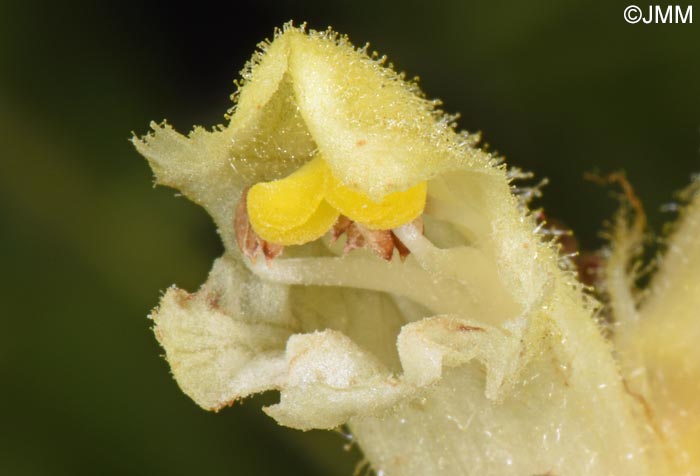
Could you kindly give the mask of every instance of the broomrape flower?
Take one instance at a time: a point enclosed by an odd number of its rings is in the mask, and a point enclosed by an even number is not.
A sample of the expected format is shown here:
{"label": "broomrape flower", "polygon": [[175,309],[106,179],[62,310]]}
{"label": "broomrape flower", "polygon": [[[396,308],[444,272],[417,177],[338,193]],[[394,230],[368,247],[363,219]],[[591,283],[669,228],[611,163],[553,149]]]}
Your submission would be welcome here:
{"label": "broomrape flower", "polygon": [[259,391],[278,390],[280,402],[263,410],[281,424],[303,430],[347,425],[375,471],[385,475],[633,475],[698,474],[700,429],[696,399],[698,381],[697,318],[700,259],[698,204],[691,206],[644,305],[631,289],[631,265],[641,233],[620,217],[606,272],[613,311],[621,324],[614,337],[620,363],[593,316],[599,306],[586,294],[544,231],[511,184],[518,174],[477,146],[479,137],[454,130],[454,120],[384,62],[330,31],[315,32],[287,25],[261,47],[246,67],[226,126],[180,135],[167,124],[152,124],[153,133],[133,142],[154,169],[157,183],[176,188],[211,213],[226,248],[201,289],[193,294],[171,286],[150,317],[179,387],[204,409],[218,410]]}

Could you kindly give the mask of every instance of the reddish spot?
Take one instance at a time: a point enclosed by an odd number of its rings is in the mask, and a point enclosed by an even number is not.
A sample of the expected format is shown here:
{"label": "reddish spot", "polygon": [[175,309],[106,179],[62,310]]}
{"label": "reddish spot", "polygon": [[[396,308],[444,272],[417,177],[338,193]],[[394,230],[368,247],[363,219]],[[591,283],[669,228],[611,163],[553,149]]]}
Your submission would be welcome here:
{"label": "reddish spot", "polygon": [[486,329],[477,326],[473,326],[469,325],[460,324],[456,327],[458,331],[469,332],[475,332],[473,331],[480,332],[484,332],[485,330]]}
{"label": "reddish spot", "polygon": [[189,293],[183,290],[178,289],[176,292],[175,297],[177,304],[181,307],[185,307],[189,301],[190,301],[194,298],[194,294]]}
{"label": "reddish spot", "polygon": [[288,369],[290,370],[296,365],[297,361],[304,357],[309,351],[310,349],[306,348],[299,353],[292,357],[288,363]]}
{"label": "reddish spot", "polygon": [[366,145],[367,141],[365,139],[361,139],[357,141],[356,144],[357,147],[361,147],[365,145]]}
{"label": "reddish spot", "polygon": [[206,294],[206,302],[209,307],[213,309],[218,309],[220,304],[221,295],[217,292],[210,292]]}

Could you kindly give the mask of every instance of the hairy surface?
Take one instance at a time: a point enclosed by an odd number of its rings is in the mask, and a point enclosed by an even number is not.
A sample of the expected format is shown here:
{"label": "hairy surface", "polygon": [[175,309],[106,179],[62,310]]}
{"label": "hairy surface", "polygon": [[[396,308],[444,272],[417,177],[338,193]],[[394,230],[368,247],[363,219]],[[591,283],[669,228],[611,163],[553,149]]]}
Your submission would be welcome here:
{"label": "hairy surface", "polygon": [[[604,339],[594,318],[596,307],[528,210],[526,200],[513,194],[512,174],[495,158],[476,147],[476,136],[455,132],[451,120],[400,75],[333,32],[308,32],[288,25],[250,61],[228,125],[209,132],[197,127],[186,138],[164,124],[134,144],[153,166],[157,182],[174,187],[205,208],[215,220],[226,249],[201,289],[193,294],[171,287],[152,314],[156,332],[180,387],[201,406],[215,411],[255,392],[278,390],[280,402],[264,410],[281,424],[303,430],[348,424],[373,467],[387,476],[462,475],[667,475],[667,453],[655,432],[650,432],[644,409],[622,379],[609,342]],[[329,236],[301,246],[291,246],[273,260],[251,259],[263,246],[235,216],[244,188],[286,176],[320,154],[343,185],[377,199],[427,181],[427,199],[421,220],[377,235],[339,220]],[[667,302],[680,302],[669,340],[697,318],[681,298],[698,282],[695,272],[676,273],[681,258],[671,255],[642,313],[650,315],[637,338],[652,374],[679,365],[684,369],[669,388],[699,373],[683,353],[655,355],[649,329],[664,316]],[[663,404],[665,386],[647,398],[671,420],[681,413]],[[694,218],[677,236],[697,236]],[[697,439],[697,425],[682,433]],[[683,410],[698,411],[689,399]]]}

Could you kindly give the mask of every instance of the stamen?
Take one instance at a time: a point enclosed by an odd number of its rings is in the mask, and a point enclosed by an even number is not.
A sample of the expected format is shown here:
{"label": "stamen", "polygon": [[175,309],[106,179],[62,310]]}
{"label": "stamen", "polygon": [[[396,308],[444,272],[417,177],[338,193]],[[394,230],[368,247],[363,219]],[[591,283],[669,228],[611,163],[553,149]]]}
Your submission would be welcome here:
{"label": "stamen", "polygon": [[479,316],[470,316],[473,306],[463,288],[448,284],[432,276],[423,269],[408,262],[403,264],[358,257],[351,258],[292,258],[276,260],[266,265],[245,260],[248,268],[260,278],[288,285],[307,285],[348,287],[389,293],[410,299],[426,307],[436,314],[460,314],[475,318]]}
{"label": "stamen", "polygon": [[[346,235],[346,240],[343,251],[343,256],[354,250],[366,248],[370,250],[376,255],[386,261],[390,261],[393,256],[394,248],[398,251],[402,263],[410,253],[410,251],[391,230],[377,230],[371,229],[359,223],[353,221],[342,214],[331,230],[331,243],[335,242],[344,232]],[[420,217],[413,222],[419,223],[422,231],[422,219]]]}
{"label": "stamen", "polygon": [[251,261],[255,262],[261,250],[268,263],[283,252],[284,246],[268,242],[264,240],[253,230],[249,220],[247,209],[247,199],[248,189],[246,188],[243,192],[239,201],[234,218],[234,231],[237,243],[244,256],[248,257]]}
{"label": "stamen", "polygon": [[391,261],[394,249],[394,241],[390,230],[371,230],[356,223],[350,225],[347,231],[347,239],[344,250],[345,254],[357,248],[368,248],[376,255],[386,261]]}
{"label": "stamen", "polygon": [[[395,234],[410,251],[423,269],[436,276],[443,278],[443,283],[454,283],[457,289],[462,289],[463,299],[472,296],[470,307],[478,309],[484,306],[484,299],[490,295],[495,297],[488,305],[490,315],[489,319],[499,320],[517,315],[521,310],[520,306],[499,277],[495,261],[480,249],[473,247],[463,246],[446,249],[437,248],[429,239],[422,234],[422,223],[411,223],[392,230]],[[482,320],[486,316],[479,316]]]}
{"label": "stamen", "polygon": [[331,231],[331,243],[335,242],[342,234],[346,232],[353,222],[347,217],[341,214],[338,219],[334,225]]}

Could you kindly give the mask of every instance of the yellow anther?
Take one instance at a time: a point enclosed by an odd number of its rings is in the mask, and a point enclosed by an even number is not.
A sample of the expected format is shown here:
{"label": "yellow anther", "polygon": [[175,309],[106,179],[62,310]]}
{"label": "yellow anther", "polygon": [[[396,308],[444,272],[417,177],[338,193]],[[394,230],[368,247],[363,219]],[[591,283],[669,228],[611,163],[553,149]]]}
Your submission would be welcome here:
{"label": "yellow anther", "polygon": [[251,226],[261,238],[271,243],[287,246],[304,244],[315,240],[323,236],[333,225],[338,220],[339,213],[326,202],[322,201],[312,215],[302,224],[296,227],[287,229],[283,229],[271,227],[264,225],[254,225],[251,219]]}
{"label": "yellow anther", "polygon": [[288,177],[270,182],[256,184],[248,191],[247,206],[250,223],[254,231],[265,241],[282,245],[303,244],[320,238],[331,228],[341,213],[351,219],[371,229],[388,230],[409,222],[421,215],[425,206],[427,185],[423,182],[407,190],[390,194],[378,202],[371,200],[367,195],[349,188],[333,177],[322,157],[316,157]]}
{"label": "yellow anther", "polygon": [[253,230],[265,240],[277,244],[286,245],[303,244],[321,237],[331,227],[338,217],[338,213],[323,200],[327,173],[327,166],[319,157],[306,164],[286,178],[265,183],[258,183],[249,190],[247,198],[248,215]]}
{"label": "yellow anther", "polygon": [[369,228],[385,230],[394,228],[409,222],[421,215],[425,207],[427,184],[423,182],[404,191],[391,193],[378,202],[374,201],[364,194],[347,187],[331,176],[327,183],[325,198],[338,211],[352,220],[360,223]]}

